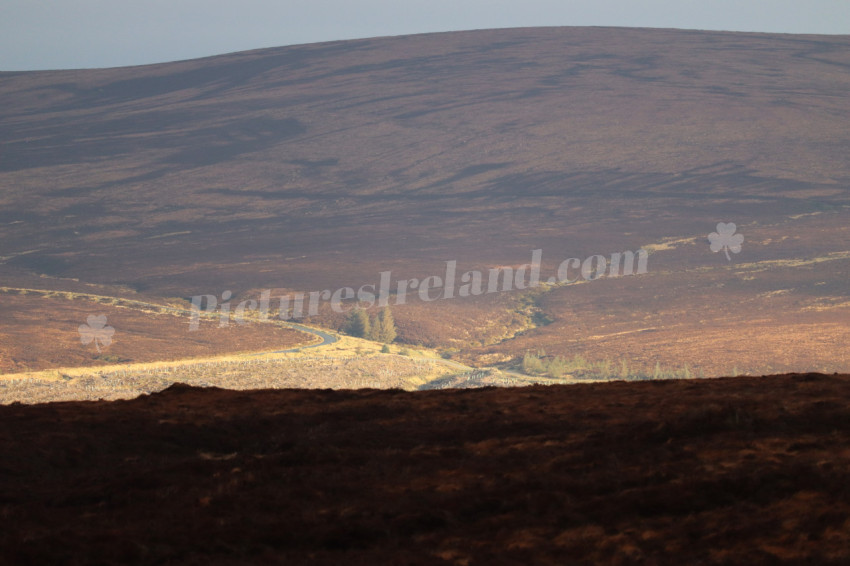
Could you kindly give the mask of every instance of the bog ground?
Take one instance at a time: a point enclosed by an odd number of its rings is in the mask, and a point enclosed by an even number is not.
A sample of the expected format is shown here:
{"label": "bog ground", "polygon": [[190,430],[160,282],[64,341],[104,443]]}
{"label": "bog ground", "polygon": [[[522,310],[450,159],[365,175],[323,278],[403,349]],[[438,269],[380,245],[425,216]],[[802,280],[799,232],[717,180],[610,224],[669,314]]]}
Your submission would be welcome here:
{"label": "bog ground", "polygon": [[0,406],[0,517],[0,562],[11,564],[445,564],[468,565],[519,564],[847,564],[850,533],[850,375],[797,374],[783,376],[430,392],[297,390],[240,392],[180,386],[132,401]]}

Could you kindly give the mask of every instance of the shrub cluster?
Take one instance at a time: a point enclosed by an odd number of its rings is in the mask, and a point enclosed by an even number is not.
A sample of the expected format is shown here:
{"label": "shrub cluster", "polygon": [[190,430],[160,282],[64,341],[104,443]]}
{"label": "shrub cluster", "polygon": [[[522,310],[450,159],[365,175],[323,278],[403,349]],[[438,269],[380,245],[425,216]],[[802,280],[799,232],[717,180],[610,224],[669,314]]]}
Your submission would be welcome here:
{"label": "shrub cluster", "polygon": [[571,359],[559,357],[547,357],[545,351],[540,350],[536,352],[527,352],[522,359],[521,366],[522,372],[528,375],[543,376],[559,378],[569,375],[576,378],[616,379],[631,380],[676,379],[687,379],[704,377],[703,373],[693,371],[687,364],[680,368],[664,368],[657,361],[653,371],[647,371],[640,369],[632,369],[624,359],[619,365],[607,359],[599,361],[589,361],[580,355],[576,355]]}

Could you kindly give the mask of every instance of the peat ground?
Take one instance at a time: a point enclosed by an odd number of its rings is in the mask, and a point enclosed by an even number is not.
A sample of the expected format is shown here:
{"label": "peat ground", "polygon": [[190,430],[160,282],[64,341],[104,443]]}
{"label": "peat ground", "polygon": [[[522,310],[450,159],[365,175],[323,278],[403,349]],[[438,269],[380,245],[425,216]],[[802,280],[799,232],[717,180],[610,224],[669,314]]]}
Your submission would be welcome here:
{"label": "peat ground", "polygon": [[472,564],[846,564],[850,557],[850,407],[850,375],[790,374],[781,376],[419,392],[324,390],[235,391],[179,385],[129,401],[0,406],[0,518],[0,564]]}

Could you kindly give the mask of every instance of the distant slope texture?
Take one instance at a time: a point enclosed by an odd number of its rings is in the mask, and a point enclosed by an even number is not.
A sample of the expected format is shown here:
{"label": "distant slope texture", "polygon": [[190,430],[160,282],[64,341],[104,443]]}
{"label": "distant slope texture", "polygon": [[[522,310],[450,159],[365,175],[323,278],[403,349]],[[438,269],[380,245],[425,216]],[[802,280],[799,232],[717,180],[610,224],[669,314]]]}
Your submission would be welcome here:
{"label": "distant slope texture", "polygon": [[[232,290],[238,298],[267,287],[312,290],[376,283],[378,271],[391,270],[397,278],[440,274],[445,261],[455,259],[466,269],[527,263],[532,249],[544,249],[544,266],[552,273],[560,261],[675,241],[654,248],[648,277],[555,290],[542,301],[554,324],[525,337],[553,353],[629,357],[648,367],[683,359],[667,346],[679,336],[709,343],[710,355],[690,361],[713,372],[730,371],[728,336],[746,334],[738,361],[759,370],[846,360],[848,305],[848,218],[850,203],[850,37],[594,28],[536,28],[435,34],[326,43],[261,50],[168,64],[113,69],[0,74],[0,276],[39,275],[126,286],[152,294],[179,297]],[[530,347],[522,343],[497,344],[500,332],[482,329],[476,317],[452,318],[452,306],[443,301],[416,315],[398,314],[402,338],[458,348],[483,359],[508,359]],[[705,237],[719,222],[735,221],[747,240],[733,262],[710,251]],[[807,355],[791,332],[826,334],[816,342],[823,355]],[[768,328],[781,328],[791,345],[766,336]],[[610,342],[610,336],[640,337],[635,343]],[[655,329],[649,347],[643,329]]]}

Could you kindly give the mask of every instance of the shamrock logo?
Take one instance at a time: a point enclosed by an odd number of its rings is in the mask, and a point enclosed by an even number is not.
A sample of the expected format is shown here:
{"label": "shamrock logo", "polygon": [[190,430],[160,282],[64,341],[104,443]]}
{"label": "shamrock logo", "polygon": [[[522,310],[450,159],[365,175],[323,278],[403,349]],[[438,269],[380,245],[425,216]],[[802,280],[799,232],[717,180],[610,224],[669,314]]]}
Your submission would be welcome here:
{"label": "shamrock logo", "polygon": [[729,250],[736,254],[741,252],[742,247],[741,245],[744,240],[744,236],[740,234],[735,234],[737,228],[735,223],[717,223],[716,232],[712,232],[708,237],[711,251],[716,253],[723,249],[726,255],[727,260],[731,261]]}
{"label": "shamrock logo", "polygon": [[94,341],[98,353],[101,353],[100,346],[101,342],[107,348],[112,342],[112,337],[115,331],[113,327],[107,325],[107,315],[89,315],[87,318],[87,324],[83,324],[78,327],[82,345],[86,345]]}

